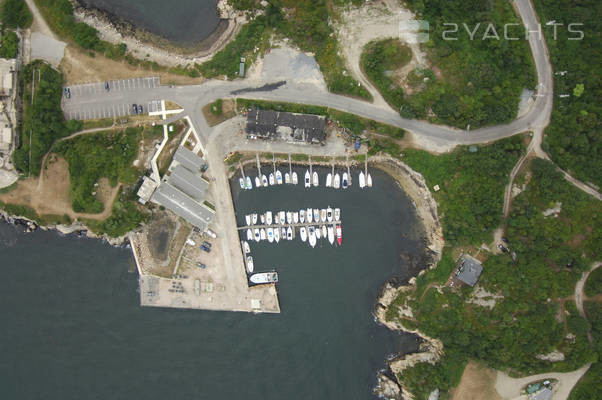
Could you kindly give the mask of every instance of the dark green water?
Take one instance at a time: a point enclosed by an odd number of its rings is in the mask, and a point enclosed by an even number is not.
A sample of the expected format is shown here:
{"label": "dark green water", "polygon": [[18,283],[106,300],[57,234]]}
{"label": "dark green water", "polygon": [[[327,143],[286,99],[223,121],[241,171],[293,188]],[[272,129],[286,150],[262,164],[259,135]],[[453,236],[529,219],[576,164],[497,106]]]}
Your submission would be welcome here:
{"label": "dark green water", "polygon": [[339,206],[342,210],[344,240],[340,249],[326,244],[312,249],[298,241],[253,245],[252,252],[258,266],[276,267],[280,275],[278,287],[282,313],[275,315],[139,308],[136,274],[127,272],[132,260],[130,250],[110,247],[100,241],[62,237],[50,232],[20,233],[12,226],[0,223],[0,316],[2,323],[0,334],[0,385],[3,399],[283,399],[370,399],[377,373],[388,354],[413,350],[416,346],[415,338],[391,332],[375,323],[371,312],[379,287],[392,276],[407,277],[409,272],[399,253],[418,258],[420,246],[413,232],[416,223],[408,199],[385,174],[372,170],[375,188],[361,192],[357,187],[344,191],[283,186],[234,194],[238,209],[268,209]]}

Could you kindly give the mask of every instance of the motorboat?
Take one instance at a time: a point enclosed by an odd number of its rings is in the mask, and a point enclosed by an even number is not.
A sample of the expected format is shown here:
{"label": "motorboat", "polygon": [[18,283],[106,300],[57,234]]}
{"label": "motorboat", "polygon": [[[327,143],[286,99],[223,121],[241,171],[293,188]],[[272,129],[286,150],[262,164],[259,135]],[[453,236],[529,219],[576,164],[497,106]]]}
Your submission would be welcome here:
{"label": "motorboat", "polygon": [[260,231],[260,236],[261,240],[265,240],[266,238],[266,232],[264,228],[261,228]]}
{"label": "motorboat", "polygon": [[343,177],[342,184],[343,189],[347,189],[349,184],[348,181],[348,175],[345,171],[345,173],[343,173]]}
{"label": "motorboat", "polygon": [[311,225],[308,229],[308,234],[309,244],[313,247],[315,247],[316,243],[316,239],[315,228],[312,226]]}
{"label": "motorboat", "polygon": [[278,169],[276,172],[275,178],[276,176],[276,182],[279,186],[280,185],[283,183],[283,180],[281,172]]}
{"label": "motorboat", "polygon": [[274,229],[274,240],[277,244],[280,240],[280,236],[281,237],[280,233],[280,229],[277,227],[275,228]]}
{"label": "motorboat", "polygon": [[250,177],[248,175],[246,178],[246,189],[248,190],[252,189],[252,182]]}
{"label": "motorboat", "polygon": [[254,265],[252,256],[247,256],[246,261],[246,268],[248,273],[252,273],[254,270]]}
{"label": "motorboat", "polygon": [[293,231],[291,227],[289,226],[287,229],[287,233],[286,237],[289,241],[293,239]]}
{"label": "motorboat", "polygon": [[245,215],[245,221],[247,226],[251,225],[251,215]]}
{"label": "motorboat", "polygon": [[336,189],[339,189],[340,187],[340,176],[337,172],[334,177],[333,183],[333,187]]}
{"label": "motorboat", "polygon": [[255,185],[256,187],[260,187],[262,186],[260,177],[258,176],[256,177],[255,178]]}
{"label": "motorboat", "polygon": [[325,209],[321,209],[320,214],[320,218],[321,222],[326,222],[327,218],[327,210]]}
{"label": "motorboat", "polygon": [[305,188],[307,188],[311,187],[310,175],[309,170],[306,170],[305,176],[304,180]]}
{"label": "motorboat", "polygon": [[292,183],[295,185],[299,184],[298,183],[298,177],[296,172],[293,172],[292,175]]}
{"label": "motorboat", "polygon": [[322,231],[322,236],[325,240],[327,236],[327,229],[326,225],[322,225],[321,229]]}
{"label": "motorboat", "polygon": [[268,185],[268,180],[266,176],[267,175],[262,175],[262,183],[264,187],[267,187]]}
{"label": "motorboat", "polygon": [[326,182],[326,187],[331,187],[332,185],[332,173],[328,173],[327,175]]}
{"label": "motorboat", "polygon": [[333,209],[329,206],[327,209],[327,220],[328,222],[332,222],[333,220]]}
{"label": "motorboat", "polygon": [[315,229],[315,231],[316,239],[320,239],[321,237],[321,230],[319,226]]}
{"label": "motorboat", "polygon": [[258,216],[256,213],[253,213],[252,216],[252,221],[253,225],[256,225],[257,224]]}
{"label": "motorboat", "polygon": [[368,173],[367,176],[366,183],[368,187],[372,187],[372,178],[370,173]]}
{"label": "motorboat", "polygon": [[314,209],[313,212],[313,218],[314,222],[318,223],[320,220],[320,210],[318,209]]}
{"label": "motorboat", "polygon": [[293,223],[297,224],[299,221],[299,214],[298,212],[294,212],[293,215]]}
{"label": "motorboat", "polygon": [[319,187],[319,179],[318,174],[315,170],[313,173],[312,180],[313,178],[313,185],[317,187],[318,185]]}
{"label": "motorboat", "polygon": [[265,220],[267,225],[272,225],[272,213],[271,211],[267,211],[265,215]]}
{"label": "motorboat", "polygon": [[300,230],[300,236],[302,241],[305,242],[307,239],[307,234],[306,229],[305,227],[301,227]]}
{"label": "motorboat", "polygon": [[247,230],[246,234],[247,238],[248,241],[253,240],[253,233],[251,229],[247,229]]}
{"label": "motorboat", "polygon": [[245,181],[242,177],[240,178],[239,179],[240,188],[243,189],[245,188]]}
{"label": "motorboat", "polygon": [[287,224],[291,224],[292,222],[292,213],[291,211],[287,211],[286,214],[286,218]]}
{"label": "motorboat", "polygon": [[287,172],[286,171],[284,179],[286,184],[290,184],[291,182],[290,174]]}
{"label": "motorboat", "polygon": [[365,176],[362,170],[359,175],[359,186],[360,188],[364,188],[366,185]]}
{"label": "motorboat", "polygon": [[336,235],[339,246],[340,245],[342,244],[342,229],[341,225],[336,225]]}
{"label": "motorboat", "polygon": [[271,228],[267,228],[267,239],[271,244],[274,240],[274,235],[273,228],[269,227]]}
{"label": "motorboat", "polygon": [[260,220],[262,225],[265,224],[266,220],[265,218],[265,214],[260,214]]}
{"label": "motorboat", "polygon": [[259,242],[261,239],[260,234],[260,230],[257,228],[255,228],[254,231],[254,238],[256,242]]}
{"label": "motorboat", "polygon": [[281,227],[281,233],[280,235],[283,241],[286,238],[287,234],[287,229],[285,227]]}
{"label": "motorboat", "polygon": [[340,208],[335,208],[334,211],[334,220],[338,222],[339,220],[340,222]]}
{"label": "motorboat", "polygon": [[245,254],[246,254],[250,253],[250,246],[248,242],[246,241],[242,241],[242,246]]}
{"label": "motorboat", "polygon": [[286,215],[285,211],[280,211],[279,214],[280,224],[284,225],[286,221]]}
{"label": "motorboat", "polygon": [[250,282],[254,283],[255,284],[265,284],[274,283],[278,282],[278,274],[275,272],[266,272],[264,273],[257,273],[250,276]]}
{"label": "motorboat", "polygon": [[312,223],[313,215],[313,210],[310,208],[309,207],[306,211],[306,217],[307,223]]}
{"label": "motorboat", "polygon": [[275,178],[273,173],[270,173],[269,176],[269,185],[275,185]]}
{"label": "motorboat", "polygon": [[305,221],[305,209],[304,211],[303,209],[299,211],[299,219],[300,223],[304,223]]}
{"label": "motorboat", "polygon": [[328,239],[331,245],[334,244],[335,235],[334,232],[334,227],[332,226],[328,226],[327,231],[328,229]]}

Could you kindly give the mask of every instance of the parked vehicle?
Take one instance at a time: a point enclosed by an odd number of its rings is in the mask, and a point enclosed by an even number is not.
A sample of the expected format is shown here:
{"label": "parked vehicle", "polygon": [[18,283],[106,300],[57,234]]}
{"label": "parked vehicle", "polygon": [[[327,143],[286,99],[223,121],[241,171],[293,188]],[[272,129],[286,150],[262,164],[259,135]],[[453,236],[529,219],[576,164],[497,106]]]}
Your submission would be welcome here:
{"label": "parked vehicle", "polygon": [[206,241],[203,241],[202,244],[203,245],[209,248],[213,247],[212,246],[212,244]]}
{"label": "parked vehicle", "polygon": [[70,88],[66,88],[64,89],[65,95],[65,96],[68,100],[69,99],[71,95],[70,92]]}
{"label": "parked vehicle", "polygon": [[143,107],[142,105],[138,105],[138,114],[143,114]]}
{"label": "parked vehicle", "polygon": [[508,241],[507,237],[503,236],[505,237],[501,237],[501,240],[508,244],[509,243],[509,239]]}
{"label": "parked vehicle", "polygon": [[105,89],[107,92],[110,91],[110,87],[108,82],[105,82]]}
{"label": "parked vehicle", "polygon": [[498,248],[503,252],[505,253],[508,252],[508,249],[504,246],[502,244],[498,244]]}
{"label": "parked vehicle", "polygon": [[202,245],[201,244],[200,249],[201,249],[208,253],[212,252],[211,251],[211,249],[209,247]]}
{"label": "parked vehicle", "polygon": [[132,110],[133,114],[137,114],[137,109],[138,111],[137,104],[133,104],[132,106]]}

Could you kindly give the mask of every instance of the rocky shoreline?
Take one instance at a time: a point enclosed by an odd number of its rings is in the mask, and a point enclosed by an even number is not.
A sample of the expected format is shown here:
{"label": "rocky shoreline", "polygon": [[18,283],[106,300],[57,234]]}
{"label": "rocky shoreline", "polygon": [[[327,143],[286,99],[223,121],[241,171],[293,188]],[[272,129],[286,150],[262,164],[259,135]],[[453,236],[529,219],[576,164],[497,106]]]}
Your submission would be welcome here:
{"label": "rocky shoreline", "polygon": [[214,32],[207,38],[191,46],[179,46],[158,35],[137,27],[114,14],[85,5],[77,0],[72,0],[75,20],[94,27],[98,32],[101,39],[115,44],[126,43],[128,53],[141,60],[153,61],[165,66],[183,66],[202,63],[210,59],[213,55],[224,47],[239,31],[242,26],[247,20],[244,13],[235,11],[225,0],[219,0],[216,7],[220,22]]}

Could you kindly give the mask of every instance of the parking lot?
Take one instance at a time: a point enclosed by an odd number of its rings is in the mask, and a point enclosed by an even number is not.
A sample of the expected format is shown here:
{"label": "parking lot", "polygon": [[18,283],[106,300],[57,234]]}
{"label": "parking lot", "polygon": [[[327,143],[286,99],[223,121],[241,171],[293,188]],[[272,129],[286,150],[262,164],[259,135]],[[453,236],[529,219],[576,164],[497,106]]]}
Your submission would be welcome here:
{"label": "parking lot", "polygon": [[[160,99],[143,101],[136,101],[136,92],[143,92],[160,86],[160,81],[158,77],[149,77],[145,78],[137,78],[90,83],[67,86],[64,89],[62,104],[66,119],[75,119],[82,120],[104,118],[111,118],[139,114],[133,109],[133,105],[142,106],[142,114],[160,110],[161,104]],[[131,102],[110,101],[116,93],[125,94],[127,99],[132,99]],[[106,97],[106,101],[98,101],[104,97]],[[70,94],[68,99],[65,90]],[[125,96],[117,96],[123,99]]]}

